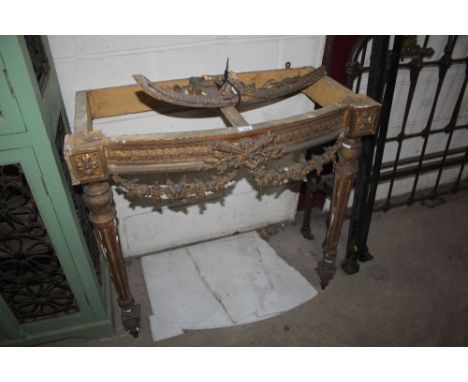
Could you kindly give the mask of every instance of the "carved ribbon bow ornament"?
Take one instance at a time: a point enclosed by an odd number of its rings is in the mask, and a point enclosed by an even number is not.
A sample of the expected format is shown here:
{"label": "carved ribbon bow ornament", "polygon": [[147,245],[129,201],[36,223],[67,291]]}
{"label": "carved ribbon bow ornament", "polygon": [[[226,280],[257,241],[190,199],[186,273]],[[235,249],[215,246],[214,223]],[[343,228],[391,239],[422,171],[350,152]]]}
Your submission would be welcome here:
{"label": "carved ribbon bow ornament", "polygon": [[277,158],[282,156],[282,150],[276,146],[277,136],[269,133],[257,139],[245,138],[240,140],[238,145],[223,141],[218,141],[213,144],[212,148],[214,152],[214,157],[204,162],[211,165],[220,173],[224,173],[229,169],[238,169],[244,166],[251,171],[265,165],[271,159]]}
{"label": "carved ribbon bow ornament", "polygon": [[292,180],[307,180],[306,175],[312,171],[321,172],[325,164],[336,161],[338,151],[343,140],[341,135],[333,146],[325,148],[324,154],[314,156],[308,161],[302,156],[298,161],[281,168],[273,169],[267,167],[268,160],[283,157],[282,149],[276,146],[277,136],[269,133],[257,139],[247,138],[241,139],[237,145],[229,142],[221,141],[214,142],[212,148],[214,153],[212,158],[204,161],[219,173],[213,176],[211,180],[204,182],[198,179],[190,182],[183,176],[178,184],[168,180],[166,184],[157,184],[150,185],[140,184],[138,179],[124,179],[116,175],[112,177],[119,187],[125,190],[130,197],[143,197],[158,200],[164,199],[185,201],[190,197],[196,196],[202,201],[206,199],[206,192],[224,192],[226,184],[234,180],[240,168],[245,167],[252,175],[258,186],[262,188],[270,184],[277,186]]}

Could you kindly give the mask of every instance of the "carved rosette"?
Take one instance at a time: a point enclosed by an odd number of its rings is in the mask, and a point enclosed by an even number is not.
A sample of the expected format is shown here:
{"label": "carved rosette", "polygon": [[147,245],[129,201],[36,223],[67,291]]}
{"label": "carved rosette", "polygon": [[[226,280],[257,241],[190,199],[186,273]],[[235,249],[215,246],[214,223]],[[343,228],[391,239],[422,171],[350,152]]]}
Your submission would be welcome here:
{"label": "carved rosette", "polygon": [[70,156],[70,160],[72,167],[73,171],[74,183],[78,180],[84,183],[98,180],[102,180],[107,178],[107,173],[104,159],[101,152],[96,151],[94,152],[78,153]]}
{"label": "carved rosette", "polygon": [[104,135],[99,131],[95,131],[84,134],[80,133],[66,135],[64,142],[64,155],[73,185],[89,183],[108,179],[108,174],[107,165],[103,148]]}
{"label": "carved rosette", "polygon": [[362,107],[351,107],[348,113],[348,125],[346,129],[346,132],[349,137],[359,137],[376,133],[380,109],[380,105],[376,106]]}

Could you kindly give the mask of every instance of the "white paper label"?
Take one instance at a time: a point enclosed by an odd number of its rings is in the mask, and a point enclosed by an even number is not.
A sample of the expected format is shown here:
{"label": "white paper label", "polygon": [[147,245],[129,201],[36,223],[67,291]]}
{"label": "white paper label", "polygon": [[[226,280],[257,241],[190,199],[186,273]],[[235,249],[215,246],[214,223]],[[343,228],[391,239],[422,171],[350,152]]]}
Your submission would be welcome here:
{"label": "white paper label", "polygon": [[236,127],[238,128],[236,129],[240,132],[250,131],[253,130],[253,127],[249,125],[247,126]]}

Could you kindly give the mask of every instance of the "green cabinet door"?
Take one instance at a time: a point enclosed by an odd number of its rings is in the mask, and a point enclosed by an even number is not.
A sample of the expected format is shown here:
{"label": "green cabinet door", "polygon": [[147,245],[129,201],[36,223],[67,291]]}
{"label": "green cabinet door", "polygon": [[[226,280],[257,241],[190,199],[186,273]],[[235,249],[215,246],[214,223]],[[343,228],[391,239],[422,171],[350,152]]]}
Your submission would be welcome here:
{"label": "green cabinet door", "polygon": [[86,213],[79,191],[72,189],[62,156],[63,138],[69,127],[61,98],[59,85],[46,39],[36,36],[26,38],[22,36],[0,36],[0,155],[0,345],[28,345],[71,337],[103,337],[113,334],[110,279],[105,260],[94,238],[94,233],[87,222]]}
{"label": "green cabinet door", "polygon": [[[0,54],[0,128],[0,135],[11,134],[22,132],[26,131],[26,127],[22,118],[20,111],[9,77],[9,75],[4,63],[3,57]],[[0,39],[0,45],[2,42]]]}

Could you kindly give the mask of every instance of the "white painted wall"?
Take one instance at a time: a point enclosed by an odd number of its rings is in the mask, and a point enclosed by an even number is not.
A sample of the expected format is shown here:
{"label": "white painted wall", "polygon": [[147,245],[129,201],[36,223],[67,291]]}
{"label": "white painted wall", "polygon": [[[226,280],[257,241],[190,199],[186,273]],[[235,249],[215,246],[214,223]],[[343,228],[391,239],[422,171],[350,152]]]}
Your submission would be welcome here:
{"label": "white painted wall", "polygon": [[[325,40],[325,36],[49,36],[50,43],[69,120],[74,121],[74,99],[76,91],[97,88],[129,84],[133,83],[132,74],[142,73],[154,81],[205,74],[223,73],[226,58],[230,57],[230,70],[242,71],[284,68],[285,62],[290,61],[293,67],[307,65],[320,66]],[[134,204],[121,195],[115,192],[123,251],[126,256],[142,254],[234,233],[294,218],[298,193],[288,188],[274,192],[260,193],[252,187],[248,179],[242,179],[229,191],[224,199],[184,208],[178,207],[171,209],[164,205],[159,211],[152,205]],[[150,112],[137,115],[100,120],[97,127],[110,135],[133,133],[196,130],[211,128],[221,128],[225,125],[219,117],[188,119],[181,115],[169,117]],[[243,114],[250,123],[278,118],[311,110],[313,106],[304,96],[298,95],[295,99]]]}

